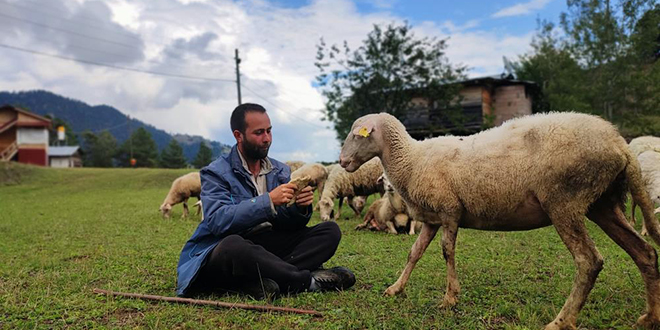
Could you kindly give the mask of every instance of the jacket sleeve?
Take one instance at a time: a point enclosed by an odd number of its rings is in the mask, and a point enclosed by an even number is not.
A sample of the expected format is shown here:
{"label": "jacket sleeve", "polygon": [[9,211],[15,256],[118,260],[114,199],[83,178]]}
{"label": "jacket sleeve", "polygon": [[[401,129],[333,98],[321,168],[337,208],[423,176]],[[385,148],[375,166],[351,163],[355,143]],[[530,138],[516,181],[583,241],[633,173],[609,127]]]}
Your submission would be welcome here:
{"label": "jacket sleeve", "polygon": [[[291,206],[286,208],[286,205],[282,205],[275,207],[277,214],[273,219],[269,220],[273,225],[274,229],[283,230],[297,229],[305,227],[309,221],[311,217],[313,209],[311,205],[306,207],[300,207],[295,203]],[[284,184],[290,181],[290,171],[288,167],[285,167],[277,177],[279,184]]]}
{"label": "jacket sleeve", "polygon": [[231,187],[227,179],[213,171],[206,169],[200,170],[201,184],[202,182],[201,197],[204,213],[204,220],[209,230],[216,236],[225,236],[239,232],[266,221],[273,217],[272,212],[269,194],[264,194],[250,199],[246,199],[241,201],[235,200],[231,193]]}

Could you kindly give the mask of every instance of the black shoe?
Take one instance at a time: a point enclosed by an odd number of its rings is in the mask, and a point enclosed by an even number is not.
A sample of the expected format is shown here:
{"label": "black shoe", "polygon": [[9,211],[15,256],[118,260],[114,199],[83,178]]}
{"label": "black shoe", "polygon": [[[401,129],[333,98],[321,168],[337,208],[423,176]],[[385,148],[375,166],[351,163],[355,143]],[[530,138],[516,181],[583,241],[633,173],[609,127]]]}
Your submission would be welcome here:
{"label": "black shoe", "polygon": [[266,298],[270,299],[274,299],[279,295],[280,291],[279,285],[273,280],[268,278],[264,278],[262,279],[249,282],[242,285],[238,290],[242,293],[248,295],[258,300],[262,300]]}
{"label": "black shoe", "polygon": [[321,269],[310,272],[313,280],[309,291],[334,291],[347,289],[354,285],[356,280],[354,274],[348,269],[344,267],[334,267],[330,269]]}

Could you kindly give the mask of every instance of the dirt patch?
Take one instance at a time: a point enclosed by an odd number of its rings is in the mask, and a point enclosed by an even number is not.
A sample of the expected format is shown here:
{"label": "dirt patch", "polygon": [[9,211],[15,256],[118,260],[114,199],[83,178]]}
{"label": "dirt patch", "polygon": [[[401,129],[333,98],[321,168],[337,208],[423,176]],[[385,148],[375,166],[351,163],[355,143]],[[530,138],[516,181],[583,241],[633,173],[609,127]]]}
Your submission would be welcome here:
{"label": "dirt patch", "polygon": [[0,162],[0,186],[4,186],[15,185],[19,184],[28,176],[32,173],[34,169],[30,166],[21,164],[18,164],[14,162]]}

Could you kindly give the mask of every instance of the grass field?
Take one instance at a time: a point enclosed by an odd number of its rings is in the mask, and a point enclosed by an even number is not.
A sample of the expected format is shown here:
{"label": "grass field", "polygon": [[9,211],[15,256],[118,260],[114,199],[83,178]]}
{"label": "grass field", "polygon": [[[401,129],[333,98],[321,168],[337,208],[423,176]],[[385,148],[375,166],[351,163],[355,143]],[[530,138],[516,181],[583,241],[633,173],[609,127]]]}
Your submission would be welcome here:
{"label": "grass field", "polygon": [[[279,306],[313,309],[324,313],[322,319],[301,315],[254,312],[168,304],[98,296],[92,293],[93,288],[171,296],[175,295],[176,267],[181,247],[195,229],[199,218],[179,219],[182,209],[180,205],[174,207],[172,220],[163,220],[157,210],[172,180],[187,171],[156,169],[88,169],[60,170],[18,166],[7,167],[0,162],[0,329],[101,328],[205,329],[229,328],[242,329],[540,329],[554,318],[569,293],[575,271],[572,258],[553,228],[511,233],[459,230],[456,260],[462,291],[458,305],[450,310],[439,310],[445,287],[445,267],[438,236],[414,270],[404,296],[382,297],[383,291],[398,278],[416,236],[353,231],[358,219],[340,220],[343,237],[337,254],[325,266],[344,265],[354,270],[358,283],[348,291],[333,293],[309,293],[284,297],[272,303]],[[594,225],[589,223],[589,230],[605,261],[605,266],[578,320],[580,329],[630,329],[646,307],[641,277],[632,260]],[[226,295],[203,298],[255,304],[263,304],[245,297]],[[315,214],[312,223],[320,221]]]}

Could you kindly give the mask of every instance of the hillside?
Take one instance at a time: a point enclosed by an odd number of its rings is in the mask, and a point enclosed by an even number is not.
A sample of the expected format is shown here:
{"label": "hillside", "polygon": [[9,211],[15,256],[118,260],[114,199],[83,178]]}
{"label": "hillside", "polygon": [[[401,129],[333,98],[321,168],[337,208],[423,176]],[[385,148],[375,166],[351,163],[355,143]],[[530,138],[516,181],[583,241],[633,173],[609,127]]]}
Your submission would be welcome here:
{"label": "hillside", "polygon": [[150,132],[160,151],[174,138],[180,143],[188,160],[192,161],[197,153],[200,143],[205,140],[212,149],[214,157],[229,151],[230,146],[216,141],[212,141],[199,136],[194,136],[178,134],[171,134],[134,118],[130,118],[114,107],[103,105],[91,106],[83,102],[42,90],[35,91],[11,92],[0,92],[0,105],[9,104],[21,107],[41,115],[50,115],[66,121],[77,135],[86,130],[97,132],[106,129],[112,133],[120,144],[128,138],[130,132],[142,126]]}

